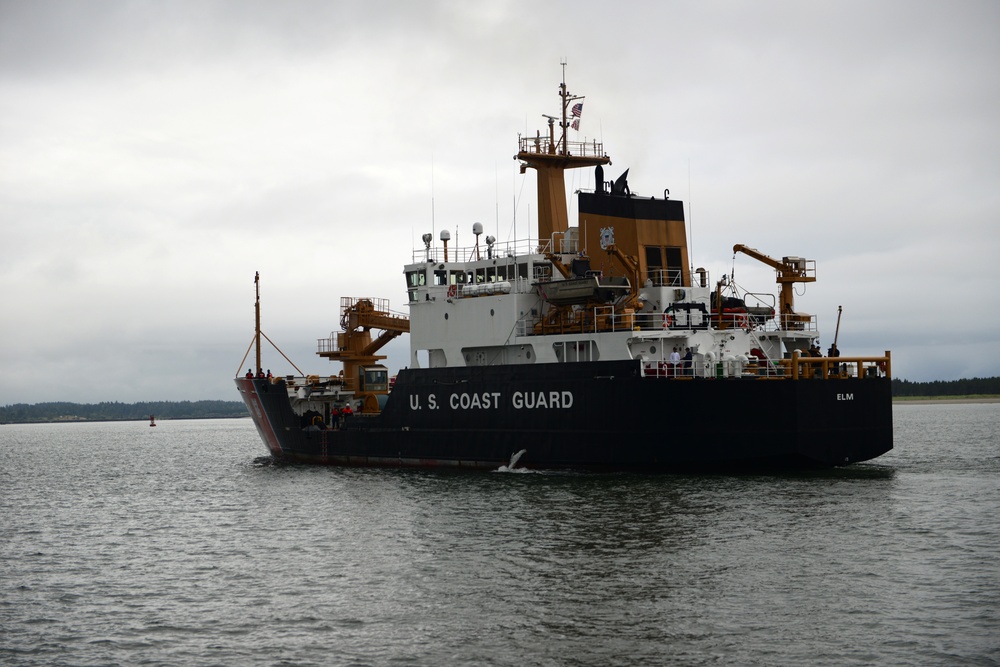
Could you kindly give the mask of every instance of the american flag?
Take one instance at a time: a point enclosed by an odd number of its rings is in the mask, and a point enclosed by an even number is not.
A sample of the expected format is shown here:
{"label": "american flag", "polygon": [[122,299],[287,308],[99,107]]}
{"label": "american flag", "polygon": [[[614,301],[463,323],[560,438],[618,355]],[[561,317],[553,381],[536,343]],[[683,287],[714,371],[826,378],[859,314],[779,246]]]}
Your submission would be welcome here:
{"label": "american flag", "polygon": [[577,103],[572,107],[571,112],[573,116],[578,117],[582,117],[582,109],[583,103]]}

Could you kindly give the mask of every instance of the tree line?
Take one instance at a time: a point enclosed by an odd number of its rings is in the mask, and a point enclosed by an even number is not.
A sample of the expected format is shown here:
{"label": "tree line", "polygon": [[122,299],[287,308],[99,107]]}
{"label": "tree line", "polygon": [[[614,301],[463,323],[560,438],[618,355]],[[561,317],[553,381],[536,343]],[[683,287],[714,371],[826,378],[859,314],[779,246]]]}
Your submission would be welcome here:
{"label": "tree line", "polygon": [[114,402],[103,402],[95,404],[83,404],[68,402],[53,402],[33,404],[16,404],[0,407],[0,423],[18,423],[68,421],[115,421],[148,420],[152,414],[158,419],[196,419],[242,417],[249,416],[244,402],[238,401],[204,400],[175,402],[169,401],[128,403]]}
{"label": "tree line", "polygon": [[919,396],[957,396],[980,395],[1000,395],[1000,377],[982,378],[975,378],[950,381],[913,382],[897,378],[892,380],[892,395],[896,397]]}

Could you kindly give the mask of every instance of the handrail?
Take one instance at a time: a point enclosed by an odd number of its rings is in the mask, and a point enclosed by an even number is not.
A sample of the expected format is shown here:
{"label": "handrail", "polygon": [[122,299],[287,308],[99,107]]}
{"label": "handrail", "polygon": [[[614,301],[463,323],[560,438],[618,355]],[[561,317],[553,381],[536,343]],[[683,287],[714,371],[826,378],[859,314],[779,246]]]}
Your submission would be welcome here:
{"label": "handrail", "polygon": [[[563,141],[553,141],[547,136],[538,135],[533,137],[523,136],[519,138],[519,153],[527,153],[541,155],[556,155],[561,153]],[[577,157],[605,157],[603,143],[593,140],[591,141],[566,141],[565,145],[568,156]]]}
{"label": "handrail", "polygon": [[[727,313],[722,316],[705,314],[699,322],[688,323],[676,312],[668,321],[661,312],[613,313],[613,306],[591,308],[574,312],[572,321],[546,322],[539,329],[537,325],[544,322],[544,318],[537,316],[525,316],[519,320],[516,335],[521,336],[543,333],[592,333],[612,331],[648,331],[667,330],[674,332],[701,330],[711,327],[717,329],[751,329],[755,331],[774,332],[783,331],[772,318],[762,323],[754,323],[752,315],[741,313]],[[816,315],[812,315],[802,321],[801,327],[794,331],[817,331]]]}
{"label": "handrail", "polygon": [[734,378],[757,378],[795,380],[823,379],[832,380],[863,379],[870,377],[880,377],[891,378],[891,354],[887,350],[884,357],[803,357],[795,353],[792,358],[773,361],[752,359],[745,361],[740,359],[708,360],[703,358],[673,362],[660,360],[643,360],[641,374],[645,377],[682,379],[699,378],[717,379]]}
{"label": "handrail", "polygon": [[665,269],[657,267],[647,269],[646,274],[646,279],[652,282],[652,286],[664,287],[682,287],[683,273],[681,269]]}
{"label": "handrail", "polygon": [[[616,312],[613,306],[597,306],[573,312],[574,320],[561,319],[551,321],[537,316],[525,316],[516,321],[515,336],[527,336],[539,334],[552,334],[617,332],[659,329],[662,315],[654,313]],[[570,311],[559,311],[566,314]]]}
{"label": "handrail", "polygon": [[[455,258],[449,260],[448,264],[457,263],[486,262],[501,259],[514,258],[538,254],[543,254],[549,249],[550,241],[541,242],[537,239],[529,239],[505,242],[496,242],[491,249],[481,244],[478,249],[479,259],[476,259],[477,246],[449,246],[449,256]],[[444,245],[432,245],[429,249],[425,247],[413,248],[411,255],[411,263],[424,263],[428,261],[441,264],[444,256]]]}
{"label": "handrail", "polygon": [[871,376],[891,378],[891,351],[886,351],[884,357],[819,357],[801,356],[796,350],[790,359],[785,359],[778,362],[790,370],[791,375],[796,379],[834,379],[852,377],[865,378]]}

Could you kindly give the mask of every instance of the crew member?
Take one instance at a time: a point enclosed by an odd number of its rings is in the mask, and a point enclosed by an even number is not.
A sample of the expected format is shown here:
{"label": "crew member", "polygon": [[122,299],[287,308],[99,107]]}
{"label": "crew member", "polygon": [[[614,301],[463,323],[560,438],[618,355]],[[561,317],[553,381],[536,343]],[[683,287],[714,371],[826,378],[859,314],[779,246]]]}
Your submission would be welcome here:
{"label": "crew member", "polygon": [[[839,357],[840,355],[839,349],[837,347],[836,343],[832,343],[828,351],[827,356],[833,358]],[[839,375],[839,362],[831,364],[832,373],[835,375]]]}

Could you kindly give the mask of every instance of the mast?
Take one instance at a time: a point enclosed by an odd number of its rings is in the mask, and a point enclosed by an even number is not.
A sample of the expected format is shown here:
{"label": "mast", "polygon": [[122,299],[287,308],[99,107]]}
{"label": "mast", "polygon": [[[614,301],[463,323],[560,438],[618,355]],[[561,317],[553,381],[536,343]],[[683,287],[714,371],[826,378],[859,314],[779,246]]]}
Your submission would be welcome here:
{"label": "mast", "polygon": [[259,280],[259,272],[255,272],[255,279],[256,298],[255,305],[255,339],[256,361],[256,371],[258,376],[261,372],[261,350],[260,339],[261,335],[260,318],[260,303]]}
{"label": "mast", "polygon": [[839,330],[842,312],[842,306],[838,306],[838,312],[836,328],[834,341],[833,345],[835,348],[839,338]]}
{"label": "mast", "polygon": [[[557,117],[542,114],[548,121],[548,137],[537,132],[535,137],[519,137],[519,151],[515,158],[521,162],[520,170],[523,174],[529,167],[537,171],[538,227],[538,245],[554,250],[555,235],[564,233],[569,227],[565,185],[563,172],[568,169],[610,164],[610,158],[604,154],[603,145],[598,142],[567,141],[570,123],[567,117],[572,102],[585,99],[583,96],[574,96],[567,90],[564,73],[559,88],[561,114]],[[555,137],[554,126],[557,120],[562,131],[562,137]],[[566,62],[562,62],[563,74]]]}
{"label": "mast", "polygon": [[565,73],[566,61],[561,62],[562,70],[562,79],[560,85],[560,96],[562,103],[561,119],[562,139],[562,146],[561,155],[568,155],[568,148],[567,144],[568,138],[567,108],[568,102],[567,98],[569,94],[565,82]]}

